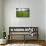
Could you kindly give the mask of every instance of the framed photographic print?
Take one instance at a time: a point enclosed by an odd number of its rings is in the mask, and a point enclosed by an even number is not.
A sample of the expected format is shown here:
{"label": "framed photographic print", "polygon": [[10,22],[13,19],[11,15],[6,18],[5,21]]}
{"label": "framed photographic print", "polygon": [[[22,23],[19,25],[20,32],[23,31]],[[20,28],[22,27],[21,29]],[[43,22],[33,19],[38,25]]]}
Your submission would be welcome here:
{"label": "framed photographic print", "polygon": [[30,11],[29,8],[16,8],[16,17],[29,17],[30,12],[29,14]]}

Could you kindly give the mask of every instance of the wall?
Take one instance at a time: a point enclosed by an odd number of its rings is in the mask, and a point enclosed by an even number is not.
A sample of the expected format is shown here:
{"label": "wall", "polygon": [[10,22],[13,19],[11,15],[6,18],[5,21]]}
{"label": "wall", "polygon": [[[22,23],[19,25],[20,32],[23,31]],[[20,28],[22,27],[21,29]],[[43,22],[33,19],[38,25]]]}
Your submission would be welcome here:
{"label": "wall", "polygon": [[45,1],[45,41],[46,39],[46,0]]}
{"label": "wall", "polygon": [[2,38],[2,0],[0,0],[0,38]]}
{"label": "wall", "polygon": [[[44,1],[42,0],[4,0],[4,20],[5,32],[6,30],[8,36],[9,32],[9,27],[11,26],[15,27],[14,26],[16,27],[17,26],[21,27],[19,26],[34,26],[39,27],[39,39],[45,39],[45,32],[44,27],[45,29],[45,23],[44,25],[45,21],[44,17],[45,19],[44,12]],[[28,18],[17,18],[16,15],[16,8],[30,8],[30,17]]]}

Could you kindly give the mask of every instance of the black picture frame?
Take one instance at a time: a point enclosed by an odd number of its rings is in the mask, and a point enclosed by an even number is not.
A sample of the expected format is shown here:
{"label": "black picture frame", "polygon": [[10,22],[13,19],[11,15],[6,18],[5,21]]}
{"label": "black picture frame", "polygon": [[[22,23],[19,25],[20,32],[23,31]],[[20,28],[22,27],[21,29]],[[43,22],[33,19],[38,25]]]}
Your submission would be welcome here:
{"label": "black picture frame", "polygon": [[29,8],[16,8],[16,17],[29,17],[30,16],[30,12]]}

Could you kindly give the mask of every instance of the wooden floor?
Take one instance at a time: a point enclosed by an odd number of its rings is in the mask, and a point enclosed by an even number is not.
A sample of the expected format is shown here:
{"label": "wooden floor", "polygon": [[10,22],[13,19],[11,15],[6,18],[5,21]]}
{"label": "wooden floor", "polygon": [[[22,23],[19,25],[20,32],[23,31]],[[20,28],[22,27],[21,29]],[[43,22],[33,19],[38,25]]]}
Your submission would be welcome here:
{"label": "wooden floor", "polygon": [[22,43],[27,44],[38,44],[44,46],[46,46],[46,42],[43,40],[8,40],[7,44],[3,45],[0,45],[1,46],[5,46],[9,44],[24,44]]}
{"label": "wooden floor", "polygon": [[12,40],[7,43],[19,43],[30,44],[39,44],[43,46],[46,46],[46,42],[43,40]]}

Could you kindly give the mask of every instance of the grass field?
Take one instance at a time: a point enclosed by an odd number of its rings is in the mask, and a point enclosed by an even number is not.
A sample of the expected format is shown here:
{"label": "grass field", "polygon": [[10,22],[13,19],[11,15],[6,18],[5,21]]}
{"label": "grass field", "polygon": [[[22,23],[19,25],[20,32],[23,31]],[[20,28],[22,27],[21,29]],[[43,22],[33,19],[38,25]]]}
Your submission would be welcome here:
{"label": "grass field", "polygon": [[16,17],[29,17],[29,11],[16,11]]}

